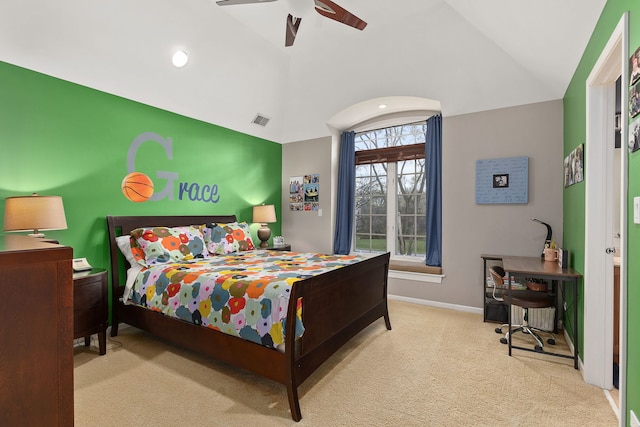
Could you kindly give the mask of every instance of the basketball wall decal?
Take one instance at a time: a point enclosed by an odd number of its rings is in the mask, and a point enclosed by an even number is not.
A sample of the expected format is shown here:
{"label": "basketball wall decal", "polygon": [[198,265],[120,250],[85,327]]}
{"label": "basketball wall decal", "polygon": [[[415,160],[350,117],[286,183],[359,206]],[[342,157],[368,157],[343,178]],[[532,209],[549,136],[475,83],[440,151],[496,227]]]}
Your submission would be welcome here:
{"label": "basketball wall decal", "polygon": [[154,185],[150,178],[146,174],[138,172],[133,172],[124,177],[121,185],[124,196],[129,200],[137,203],[146,201],[153,195],[154,189]]}

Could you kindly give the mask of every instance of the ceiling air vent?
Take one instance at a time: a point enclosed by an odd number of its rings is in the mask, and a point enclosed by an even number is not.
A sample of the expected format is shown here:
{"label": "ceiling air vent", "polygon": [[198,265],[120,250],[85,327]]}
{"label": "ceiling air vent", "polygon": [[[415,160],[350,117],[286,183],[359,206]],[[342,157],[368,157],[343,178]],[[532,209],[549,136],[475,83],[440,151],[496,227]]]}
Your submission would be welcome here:
{"label": "ceiling air vent", "polygon": [[270,119],[258,113],[253,120],[252,123],[262,126],[266,126]]}

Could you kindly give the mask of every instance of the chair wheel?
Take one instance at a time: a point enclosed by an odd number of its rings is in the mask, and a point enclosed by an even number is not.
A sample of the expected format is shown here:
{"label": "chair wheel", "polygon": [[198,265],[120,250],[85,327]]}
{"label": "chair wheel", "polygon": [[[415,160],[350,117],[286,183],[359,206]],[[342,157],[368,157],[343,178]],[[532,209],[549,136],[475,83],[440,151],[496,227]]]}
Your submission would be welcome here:
{"label": "chair wheel", "polygon": [[543,347],[542,347],[538,345],[535,346],[535,351],[538,352],[543,352]]}
{"label": "chair wheel", "polygon": [[551,345],[555,345],[556,343],[555,339],[551,338],[550,337],[547,341],[547,343]]}
{"label": "chair wheel", "polygon": [[495,327],[495,332],[499,334],[502,334],[502,329],[501,327],[497,327],[496,329]]}
{"label": "chair wheel", "polygon": [[500,339],[500,342],[503,344],[508,344],[508,343],[507,339],[503,337],[503,338]]}

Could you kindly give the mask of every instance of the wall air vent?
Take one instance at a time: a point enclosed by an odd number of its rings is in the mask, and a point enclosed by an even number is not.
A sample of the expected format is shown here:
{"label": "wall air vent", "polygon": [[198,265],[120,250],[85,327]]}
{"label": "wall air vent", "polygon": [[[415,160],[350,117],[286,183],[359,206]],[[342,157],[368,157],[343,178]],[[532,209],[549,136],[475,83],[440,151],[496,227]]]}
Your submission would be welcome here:
{"label": "wall air vent", "polygon": [[270,119],[258,113],[253,120],[252,123],[262,126],[266,126]]}

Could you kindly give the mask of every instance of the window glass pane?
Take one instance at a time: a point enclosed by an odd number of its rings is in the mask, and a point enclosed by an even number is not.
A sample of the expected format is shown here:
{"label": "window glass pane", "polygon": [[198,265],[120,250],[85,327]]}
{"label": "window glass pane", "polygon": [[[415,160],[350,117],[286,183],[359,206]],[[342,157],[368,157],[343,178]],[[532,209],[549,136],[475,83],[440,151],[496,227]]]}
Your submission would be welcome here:
{"label": "window glass pane", "polygon": [[396,188],[398,223],[396,228],[398,229],[396,247],[396,254],[406,256],[417,256],[424,252],[424,248],[418,247],[421,242],[418,238],[424,239],[426,228],[424,224],[419,223],[424,220],[426,208],[425,190],[424,159],[417,160],[406,160],[397,163],[397,183]]}
{"label": "window glass pane", "polygon": [[387,224],[386,215],[377,215],[371,217],[371,233],[375,234],[379,236],[386,236],[386,232]]}
{"label": "window glass pane", "polygon": [[398,176],[398,182],[397,180],[398,188],[398,192],[401,194],[414,194],[416,189],[416,175],[412,174],[403,174]]}
{"label": "window glass pane", "polygon": [[371,175],[371,165],[366,164],[364,165],[357,165],[355,170],[356,174],[356,177],[362,177],[366,176],[367,177]]}
{"label": "window glass pane", "polygon": [[371,181],[369,176],[366,177],[356,177],[356,180],[355,185],[356,189],[360,189],[367,188],[370,184]]}
{"label": "window glass pane", "polygon": [[387,167],[386,163],[375,163],[371,165],[369,165],[373,168],[372,175],[373,175],[381,177],[387,175]]}
{"label": "window glass pane", "polygon": [[417,217],[416,218],[416,234],[419,236],[426,236],[426,216],[422,215]]}
{"label": "window glass pane", "polygon": [[371,213],[374,214],[382,215],[386,215],[387,209],[387,200],[385,196],[374,196],[372,197],[371,198]]}
{"label": "window glass pane", "polygon": [[374,194],[385,194],[386,196],[387,188],[387,179],[386,175],[381,177],[373,177],[371,187],[371,193]]}
{"label": "window glass pane", "polygon": [[[355,227],[355,241],[354,246],[357,251],[374,252],[386,252],[386,244],[387,179],[386,165],[380,164],[360,165],[356,167]],[[374,139],[365,139],[359,141],[364,145],[370,147],[377,143]]]}
{"label": "window glass pane", "polygon": [[370,233],[371,217],[369,216],[360,215],[356,215],[356,232],[357,234]]}
{"label": "window glass pane", "polygon": [[355,250],[358,251],[370,252],[371,248],[371,236],[367,234],[356,234],[355,246]]}
{"label": "window glass pane", "polygon": [[427,200],[425,194],[421,194],[416,197],[416,210],[417,214],[424,215],[426,215],[426,204]]}
{"label": "window glass pane", "polygon": [[418,168],[415,160],[405,160],[403,161],[398,162],[398,173],[401,174],[415,174]]}
{"label": "window glass pane", "polygon": [[387,245],[385,236],[374,236],[362,234],[356,234],[355,245],[356,251],[365,252],[386,252],[386,247]]}
{"label": "window glass pane", "polygon": [[404,236],[415,236],[416,232],[415,225],[415,217],[411,216],[401,216],[400,219],[399,235]]}
{"label": "window glass pane", "polygon": [[371,244],[370,249],[371,252],[386,252],[387,250],[387,246],[386,237],[384,236],[374,236],[371,240]]}
{"label": "window glass pane", "polygon": [[425,256],[426,254],[426,237],[417,237],[416,251],[415,255],[418,256]]}
{"label": "window glass pane", "polygon": [[416,212],[416,197],[412,195],[404,195],[400,194],[398,197],[398,204],[397,208],[399,213],[404,215],[409,214],[414,215]]}
{"label": "window glass pane", "polygon": [[386,252],[387,250],[387,243],[386,236],[377,236],[376,238],[372,239],[372,251],[375,252]]}
{"label": "window glass pane", "polygon": [[411,236],[397,236],[396,253],[398,255],[411,255],[415,253],[414,247],[415,241],[415,237]]}
{"label": "window glass pane", "polygon": [[367,195],[366,197],[356,197],[355,202],[355,215],[370,215],[371,211],[371,208],[370,199]]}

